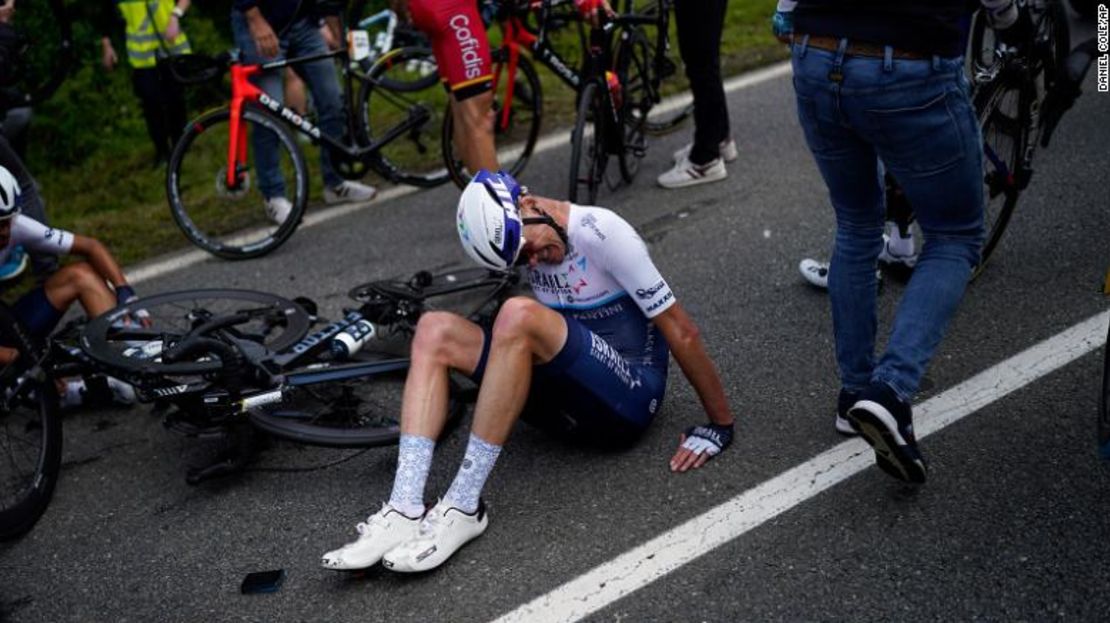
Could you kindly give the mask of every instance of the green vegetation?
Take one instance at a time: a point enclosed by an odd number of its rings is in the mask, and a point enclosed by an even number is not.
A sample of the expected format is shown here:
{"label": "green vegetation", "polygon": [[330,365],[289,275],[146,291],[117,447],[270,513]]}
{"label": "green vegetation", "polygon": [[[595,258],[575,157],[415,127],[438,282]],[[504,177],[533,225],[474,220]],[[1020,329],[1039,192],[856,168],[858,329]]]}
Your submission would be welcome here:
{"label": "green vegetation", "polygon": [[[113,33],[122,64],[111,74],[100,67],[99,35],[87,15],[76,15],[74,21],[76,68],[51,99],[37,106],[31,131],[28,164],[41,184],[50,218],[56,226],[100,237],[113,249],[125,266],[188,244],[170,217],[165,198],[165,166],[152,167],[153,152],[136,98],[132,92],[121,33]],[[770,34],[769,22],[776,0],[733,0],[729,7],[722,50],[723,71],[728,75],[784,58],[786,53]],[[196,52],[213,53],[231,48],[228,20],[229,0],[195,3],[183,24]],[[42,2],[20,3],[16,21],[39,50],[35,62],[48,64],[55,55],[46,52],[56,31]],[[537,67],[545,93],[544,133],[571,123],[574,94],[544,67]],[[189,88],[188,105],[190,119],[227,100],[227,82]],[[315,173],[318,160],[314,148],[306,145],[306,160]],[[685,89],[685,80],[681,73],[671,79],[670,92]],[[318,175],[313,174],[312,197],[320,198]],[[439,156],[438,138],[430,155]],[[673,57],[677,59],[677,45],[672,34]],[[88,3],[110,9],[111,4]]]}

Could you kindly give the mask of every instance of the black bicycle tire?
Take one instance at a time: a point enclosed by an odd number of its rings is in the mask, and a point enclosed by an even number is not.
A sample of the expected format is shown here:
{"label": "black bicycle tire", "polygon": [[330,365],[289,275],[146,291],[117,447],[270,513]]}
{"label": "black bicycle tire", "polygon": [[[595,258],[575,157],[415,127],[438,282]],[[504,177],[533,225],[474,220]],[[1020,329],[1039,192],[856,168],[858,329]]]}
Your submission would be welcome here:
{"label": "black bicycle tire", "polygon": [[[1015,184],[1003,190],[1005,197],[996,217],[992,220],[985,222],[986,231],[978,265],[973,269],[972,280],[981,274],[1001,240],[1013,215],[1021,191]],[[984,146],[988,142],[987,129],[992,125],[991,115],[997,113],[997,102],[1006,92],[1014,87],[1002,77],[982,86],[976,96],[974,103],[980,127],[983,131]],[[1016,136],[1010,135],[1014,143],[1012,150],[1011,175],[1018,175],[1017,166],[1026,141],[1031,138],[1024,129]],[[1023,128],[1027,125],[1026,120],[1018,119],[1019,125]],[[1028,88],[1019,84],[1018,88]],[[1023,110],[1023,116],[1029,114]],[[985,202],[990,199],[985,197]]]}
{"label": "black bicycle tire", "polygon": [[205,299],[237,300],[256,305],[272,305],[282,310],[287,325],[274,341],[267,344],[267,348],[274,352],[282,352],[297,344],[307,333],[311,325],[311,317],[300,305],[283,297],[270,293],[248,290],[222,289],[197,289],[164,293],[142,298],[116,308],[93,319],[83,328],[80,339],[80,347],[91,358],[122,375],[144,377],[218,375],[226,364],[218,360],[166,363],[149,359],[138,359],[124,356],[110,345],[109,334],[112,330],[112,324],[121,318],[132,315],[139,310],[151,310],[160,306]]}
{"label": "black bicycle tire", "polygon": [[[646,144],[636,148],[635,143],[645,141],[647,114],[654,103],[655,96],[652,92],[653,88],[651,84],[653,80],[647,37],[640,27],[625,29],[629,37],[621,39],[616,56],[617,73],[624,89],[624,99],[620,114],[624,134],[623,148],[618,155],[619,170],[624,183],[631,183],[638,172],[646,150]],[[634,104],[629,96],[630,89],[629,70],[631,66],[637,66],[642,74],[640,78],[645,91],[644,96],[651,101],[646,105],[638,122],[633,117]],[[642,57],[637,60],[637,50],[643,51]]]}
{"label": "black bicycle tire", "polygon": [[[502,170],[506,170],[514,176],[520,175],[527,165],[536,145],[542,123],[542,84],[534,67],[527,57],[520,55],[517,63],[518,75],[522,75],[532,93],[531,102],[531,121],[526,140],[520,155],[508,166],[504,163],[499,163]],[[471,178],[471,174],[466,171],[463,163],[454,156],[453,141],[453,118],[449,112],[445,115],[441,143],[444,163],[453,182],[460,188],[464,188]],[[507,51],[503,48],[492,51],[494,60],[503,71],[506,66],[503,58]],[[508,85],[508,80],[493,80],[500,85]],[[514,94],[514,104],[523,100],[518,94]]]}
{"label": "black bicycle tire", "polygon": [[[359,94],[359,128],[363,134],[362,139],[367,145],[372,142],[374,135],[373,121],[369,113],[370,99],[375,91],[383,90],[398,93],[411,93],[434,86],[440,82],[438,71],[419,81],[403,81],[393,80],[383,77],[384,73],[394,66],[414,60],[426,61],[430,58],[434,63],[434,56],[430,49],[418,47],[404,47],[394,49],[376,60],[362,81]],[[383,177],[392,181],[422,188],[432,188],[445,183],[451,178],[448,171],[439,169],[427,174],[416,173],[402,168],[380,149],[370,161],[371,167]],[[384,150],[388,144],[381,146]],[[435,135],[435,129],[430,134]]]}
{"label": "black bicycle tire", "polygon": [[[366,448],[393,445],[398,442],[400,435],[400,424],[383,427],[338,428],[330,426],[321,426],[292,418],[276,416],[256,410],[248,412],[248,419],[254,427],[274,437],[307,445],[336,448]],[[443,430],[450,430],[460,420],[465,409],[465,401],[461,398],[459,386],[454,381],[450,383],[447,419]],[[373,383],[373,379],[367,379],[362,382]],[[402,407],[398,403],[397,410]]]}
{"label": "black bicycle tire", "polygon": [[1061,0],[1048,0],[1045,14],[1042,19],[1052,19],[1052,58],[1042,64],[1047,77],[1045,82],[1049,89],[1054,87],[1058,79],[1057,75],[1060,71],[1065,60],[1071,52],[1070,39],[1067,10]]}
{"label": "black bicycle tire", "polygon": [[1108,322],[1107,339],[1103,347],[1103,369],[1097,428],[1099,452],[1102,459],[1110,461],[1110,324]]}
{"label": "black bicycle tire", "polygon": [[[62,426],[54,380],[45,369],[33,387],[35,402],[42,431],[42,448],[39,454],[35,470],[35,476],[29,480],[30,486],[17,497],[18,501],[8,508],[0,509],[0,541],[11,540],[29,531],[41,517],[50,503],[59,475],[63,443]],[[26,331],[6,306],[0,304],[0,335],[4,336],[7,346],[16,348],[24,360],[41,361],[43,349]],[[8,437],[6,419],[10,413],[0,414],[0,436]],[[9,443],[0,444],[10,448]]]}
{"label": "black bicycle tire", "polygon": [[276,231],[261,242],[243,246],[222,243],[212,239],[197,228],[188,214],[188,208],[182,204],[179,182],[182,163],[194,141],[203,133],[211,130],[220,131],[218,124],[229,123],[231,113],[229,108],[223,108],[208,112],[190,123],[175,146],[167,169],[166,190],[171,212],[175,222],[184,235],[196,246],[220,258],[231,260],[249,259],[265,255],[279,247],[294,233],[301,221],[307,204],[308,194],[308,170],[303,154],[292,135],[286,130],[282,122],[266,111],[250,106],[244,106],[241,120],[260,125],[274,132],[292,160],[295,174],[295,190],[290,213]]}
{"label": "black bicycle tire", "polygon": [[[604,113],[598,103],[600,99],[598,81],[592,81],[585,84],[580,94],[575,124],[572,132],[568,200],[574,203],[580,202],[589,205],[594,204],[603,179],[608,157],[596,122]],[[578,173],[585,148],[592,152],[586,182],[587,197],[579,198],[578,191],[581,183]],[[586,137],[585,129],[589,125],[593,125],[594,133],[592,144],[584,144]],[[604,161],[596,175],[598,157]]]}

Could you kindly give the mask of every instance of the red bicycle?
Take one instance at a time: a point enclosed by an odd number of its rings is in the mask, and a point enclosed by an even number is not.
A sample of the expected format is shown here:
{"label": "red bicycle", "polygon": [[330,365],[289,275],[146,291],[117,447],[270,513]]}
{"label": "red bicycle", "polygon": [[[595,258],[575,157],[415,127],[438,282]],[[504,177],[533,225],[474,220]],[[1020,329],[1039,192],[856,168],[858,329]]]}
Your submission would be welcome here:
{"label": "red bicycle", "polygon": [[[280,246],[299,227],[309,195],[309,168],[293,131],[329,152],[338,173],[348,179],[359,179],[372,169],[390,182],[429,187],[447,180],[446,174],[430,175],[419,169],[407,169],[408,163],[384,158],[381,152],[388,144],[408,140],[420,145],[421,136],[439,133],[441,110],[416,100],[406,105],[404,113],[381,132],[371,133],[370,92],[398,92],[416,83],[398,83],[387,74],[403,50],[380,57],[364,74],[357,61],[362,52],[342,50],[252,65],[242,64],[234,53],[225,53],[213,59],[190,59],[190,83],[210,79],[231,70],[231,100],[229,106],[206,113],[190,123],[171,155],[166,182],[167,194],[174,219],[189,240],[202,249],[225,259],[242,259],[260,256]],[[331,136],[302,115],[266,94],[249,80],[253,75],[323,59],[336,59],[341,70],[346,125],[342,136]],[[265,199],[279,194],[286,196],[293,206],[288,216],[278,219],[266,214]],[[273,147],[260,154],[252,146],[265,143],[265,137]]]}

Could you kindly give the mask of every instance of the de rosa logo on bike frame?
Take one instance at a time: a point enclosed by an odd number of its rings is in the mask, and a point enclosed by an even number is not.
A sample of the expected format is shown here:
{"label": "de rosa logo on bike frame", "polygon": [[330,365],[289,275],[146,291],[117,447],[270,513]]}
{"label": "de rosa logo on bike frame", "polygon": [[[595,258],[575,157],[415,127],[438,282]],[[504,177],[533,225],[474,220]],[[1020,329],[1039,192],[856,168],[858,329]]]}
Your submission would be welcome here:
{"label": "de rosa logo on bike frame", "polygon": [[258,96],[261,103],[272,111],[278,114],[284,119],[308,133],[314,138],[318,139],[322,136],[319,129],[292,110],[286,107],[263,92]]}

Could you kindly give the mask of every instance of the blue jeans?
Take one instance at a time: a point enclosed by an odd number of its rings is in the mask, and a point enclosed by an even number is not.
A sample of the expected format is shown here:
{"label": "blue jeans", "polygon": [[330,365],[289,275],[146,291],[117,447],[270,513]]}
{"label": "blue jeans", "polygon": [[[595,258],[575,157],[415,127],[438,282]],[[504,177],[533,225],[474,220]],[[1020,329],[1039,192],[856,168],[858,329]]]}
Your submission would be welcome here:
{"label": "blue jeans", "polygon": [[[277,58],[264,58],[258,53],[243,14],[233,9],[231,13],[231,21],[235,44],[240,49],[242,61],[250,64],[324,53],[328,50],[316,26],[305,18],[298,19],[279,35],[280,52]],[[341,139],[344,132],[345,115],[334,63],[330,58],[291,66],[308,86],[317,115],[317,124],[323,134]],[[267,198],[285,195],[284,180],[279,169],[279,151],[278,139],[273,133],[254,131],[251,136],[261,193]],[[282,70],[272,70],[261,74],[255,80],[256,85],[277,101],[283,101],[283,81]],[[329,152],[325,145],[320,144],[321,169],[326,187],[335,187],[344,181],[332,165]]]}
{"label": "blue jeans", "polygon": [[[827,185],[838,224],[829,276],[829,286],[838,362],[843,388],[854,393],[873,383],[886,383],[906,402],[917,392],[923,373],[963,295],[972,270],[978,262],[983,236],[983,197],[981,136],[960,58],[923,60],[894,59],[888,48],[887,58],[850,56],[840,53],[808,47],[804,38],[793,46],[792,56],[798,116],[811,152]],[[924,235],[924,246],[897,310],[886,351],[876,361],[875,350],[877,281],[876,262],[883,245],[884,193],[880,160],[903,188]]]}

